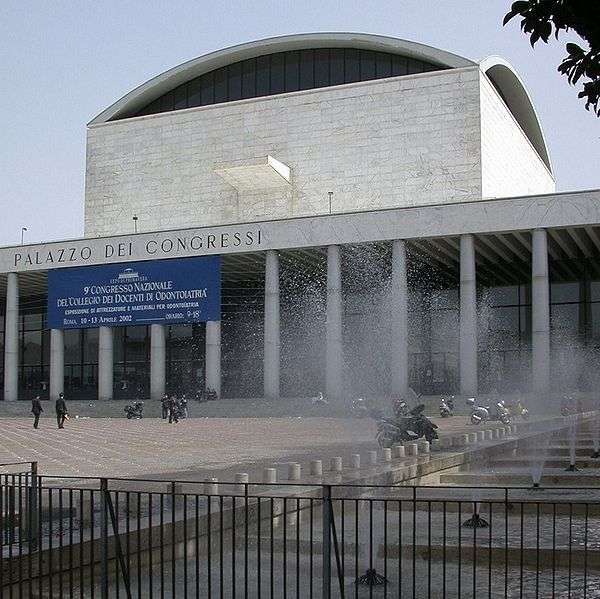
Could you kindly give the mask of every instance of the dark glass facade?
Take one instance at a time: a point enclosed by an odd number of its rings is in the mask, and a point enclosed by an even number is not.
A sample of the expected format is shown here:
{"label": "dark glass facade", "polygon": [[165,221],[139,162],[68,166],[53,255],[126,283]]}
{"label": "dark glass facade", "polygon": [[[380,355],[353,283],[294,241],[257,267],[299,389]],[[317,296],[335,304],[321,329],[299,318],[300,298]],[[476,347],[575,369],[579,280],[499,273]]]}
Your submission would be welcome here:
{"label": "dark glass facade", "polygon": [[348,48],[322,48],[274,53],[253,58],[222,67],[191,80],[170,91],[150,103],[133,116],[140,116],[263,96],[277,95],[283,93],[325,87],[348,83],[378,79],[449,68],[404,56],[381,52]]}

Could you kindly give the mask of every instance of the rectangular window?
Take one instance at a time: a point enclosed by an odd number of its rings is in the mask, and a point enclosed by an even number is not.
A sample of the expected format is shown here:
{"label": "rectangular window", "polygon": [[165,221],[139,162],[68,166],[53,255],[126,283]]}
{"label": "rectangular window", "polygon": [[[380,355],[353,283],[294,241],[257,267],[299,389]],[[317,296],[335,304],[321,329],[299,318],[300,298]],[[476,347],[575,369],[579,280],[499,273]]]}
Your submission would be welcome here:
{"label": "rectangular window", "polygon": [[165,112],[172,111],[174,106],[174,97],[173,90],[161,97],[161,112]]}
{"label": "rectangular window", "polygon": [[175,110],[187,108],[187,85],[185,84],[180,86],[174,90],[174,108]]}
{"label": "rectangular window", "polygon": [[343,84],[345,80],[344,71],[344,49],[337,48],[330,50],[330,85],[336,85]]}
{"label": "rectangular window", "polygon": [[406,58],[401,56],[394,55],[392,58],[392,76],[400,76],[408,74],[408,62]]}
{"label": "rectangular window", "polygon": [[313,50],[304,50],[300,52],[300,89],[309,89],[314,88],[314,55]]}
{"label": "rectangular window", "polygon": [[64,364],[81,364],[82,360],[81,351],[81,329],[64,330],[64,343],[65,347],[64,356]]}
{"label": "rectangular window", "polygon": [[189,82],[188,87],[188,107],[196,107],[201,105],[201,78],[197,78]]}
{"label": "rectangular window", "polygon": [[233,64],[228,67],[228,75],[229,83],[228,90],[229,100],[232,101],[238,100],[242,98],[242,63],[237,63]]}
{"label": "rectangular window", "polygon": [[281,93],[285,91],[285,55],[281,53],[271,55],[271,62],[270,69],[271,73],[270,80],[270,93],[275,94]]}
{"label": "rectangular window", "polygon": [[580,302],[580,286],[579,282],[569,282],[567,283],[551,283],[550,288],[550,300],[552,304],[572,302]]}
{"label": "rectangular window", "polygon": [[376,75],[375,58],[375,53],[371,51],[366,51],[364,50],[360,52],[360,77],[362,81],[374,79]]}
{"label": "rectangular window", "polygon": [[256,97],[256,59],[250,59],[242,62],[242,98],[249,98]]}
{"label": "rectangular window", "polygon": [[376,74],[377,78],[385,78],[391,76],[392,68],[392,59],[391,55],[385,53],[377,52],[376,55]]}
{"label": "rectangular window", "polygon": [[209,73],[201,76],[201,83],[202,87],[201,92],[201,105],[209,105],[214,103],[214,73]]}
{"label": "rectangular window", "polygon": [[299,52],[295,51],[285,53],[285,92],[296,91],[299,89]]}
{"label": "rectangular window", "polygon": [[23,365],[40,365],[42,358],[42,331],[25,331],[23,334]]}
{"label": "rectangular window", "polygon": [[346,49],[345,54],[345,82],[350,83],[360,81],[360,72],[359,51],[356,49]]}
{"label": "rectangular window", "polygon": [[329,49],[316,49],[314,52],[314,81],[315,87],[324,87],[330,85],[329,64]]}
{"label": "rectangular window", "polygon": [[409,59],[408,64],[408,74],[412,74],[419,73],[423,72],[423,64],[420,60]]}
{"label": "rectangular window", "polygon": [[214,72],[214,99],[215,103],[226,102],[228,98],[227,79],[227,68],[225,67],[220,69],[219,69]]}
{"label": "rectangular window", "polygon": [[256,96],[264,96],[269,95],[270,91],[270,55],[257,57],[256,62]]}

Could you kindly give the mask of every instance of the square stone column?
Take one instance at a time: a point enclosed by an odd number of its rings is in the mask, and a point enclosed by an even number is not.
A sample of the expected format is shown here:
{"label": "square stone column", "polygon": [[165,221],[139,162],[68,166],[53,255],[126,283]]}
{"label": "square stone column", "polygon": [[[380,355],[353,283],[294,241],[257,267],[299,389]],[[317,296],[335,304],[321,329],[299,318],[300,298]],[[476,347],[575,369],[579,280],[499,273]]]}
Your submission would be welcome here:
{"label": "square stone column", "polygon": [[155,324],[151,324],[151,331],[150,371],[150,398],[153,400],[160,400],[165,393],[166,385],[166,329],[165,325]]}
{"label": "square stone column", "polygon": [[14,401],[18,399],[19,350],[19,283],[17,273],[7,273],[6,305],[4,345],[4,401]]}
{"label": "square stone column", "polygon": [[407,395],[409,384],[408,357],[408,328],[407,305],[408,292],[407,285],[407,263],[405,242],[401,240],[393,241],[392,266],[391,311],[391,326],[392,338],[391,342],[392,354],[391,366],[392,370],[392,394],[399,398]]}
{"label": "square stone column", "polygon": [[114,381],[113,383],[114,362],[113,351],[114,353],[113,329],[109,327],[99,327],[98,346],[98,400],[109,400],[113,399]]}
{"label": "square stone column", "polygon": [[476,270],[474,240],[473,236],[469,234],[460,236],[460,329],[459,348],[460,370],[460,388],[461,394],[471,396],[477,393],[478,380],[477,373],[477,316],[476,293]]}
{"label": "square stone column", "polygon": [[278,399],[280,394],[280,301],[279,278],[279,257],[277,251],[271,250],[266,252],[265,273],[265,295],[264,328],[264,396],[268,399]]}
{"label": "square stone column", "polygon": [[550,369],[550,310],[547,232],[543,229],[537,229],[532,232],[532,372],[533,390],[540,394],[547,393],[549,389]]}
{"label": "square stone column", "polygon": [[49,384],[50,400],[56,400],[60,393],[64,393],[64,331],[61,329],[51,329],[50,334],[50,377]]}
{"label": "square stone column", "polygon": [[206,369],[205,382],[206,388],[210,388],[215,390],[221,399],[221,321],[208,321],[206,324],[206,337],[205,368]]}
{"label": "square stone column", "polygon": [[342,327],[342,308],[341,271],[341,256],[340,247],[336,245],[327,247],[327,295],[326,318],[326,395],[328,399],[341,399],[343,392],[342,368],[343,362]]}

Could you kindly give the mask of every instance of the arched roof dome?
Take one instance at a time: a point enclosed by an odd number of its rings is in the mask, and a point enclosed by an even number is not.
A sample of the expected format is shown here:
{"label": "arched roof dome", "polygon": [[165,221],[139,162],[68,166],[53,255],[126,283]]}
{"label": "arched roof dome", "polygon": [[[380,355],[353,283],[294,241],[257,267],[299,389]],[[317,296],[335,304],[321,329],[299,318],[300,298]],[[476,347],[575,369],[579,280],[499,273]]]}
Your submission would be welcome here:
{"label": "arched roof dome", "polygon": [[89,124],[92,125],[131,116],[150,102],[181,84],[194,78],[229,64],[263,55],[280,52],[307,49],[345,47],[392,53],[429,62],[445,68],[457,68],[477,65],[475,62],[448,52],[418,43],[385,36],[356,33],[309,33],[275,37],[251,42],[216,51],[191,60],[166,71],[134,89],[95,117]]}
{"label": "arched roof dome", "polygon": [[545,139],[538,116],[526,88],[520,77],[510,63],[498,56],[491,56],[486,58],[479,63],[481,69],[487,76],[502,97],[504,101],[548,169],[552,172],[550,158]]}
{"label": "arched roof dome", "polygon": [[[377,52],[384,52],[418,60],[447,69],[478,66],[474,61],[427,45],[386,36],[358,33],[311,33],[282,36],[249,42],[213,52],[191,60],[168,70],[137,87],[100,113],[88,125],[94,125],[134,116],[151,102],[188,81],[220,68],[241,61],[279,52],[325,48],[352,48]],[[514,68],[500,57],[493,56],[480,61],[479,66],[486,74],[505,101],[509,109],[550,171],[552,170],[547,148],[539,120],[528,93]]]}

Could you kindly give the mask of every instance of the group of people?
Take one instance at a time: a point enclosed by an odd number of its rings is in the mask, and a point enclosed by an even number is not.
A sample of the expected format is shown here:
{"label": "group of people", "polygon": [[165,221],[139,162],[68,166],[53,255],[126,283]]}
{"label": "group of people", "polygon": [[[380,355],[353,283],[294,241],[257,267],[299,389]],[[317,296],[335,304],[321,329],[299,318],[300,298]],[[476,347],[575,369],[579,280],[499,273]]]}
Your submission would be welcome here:
{"label": "group of people", "polygon": [[[63,392],[62,394],[61,392],[55,402],[55,407],[58,429],[64,429],[64,422],[69,418],[65,400]],[[34,417],[33,428],[38,430],[40,416],[43,411],[40,400],[40,396],[36,395],[32,400],[32,407],[31,412]]]}
{"label": "group of people", "polygon": [[185,394],[178,398],[178,396],[165,394],[161,399],[162,415],[162,419],[166,420],[167,418],[169,423],[178,423],[180,418],[188,418],[188,410],[187,399]]}

